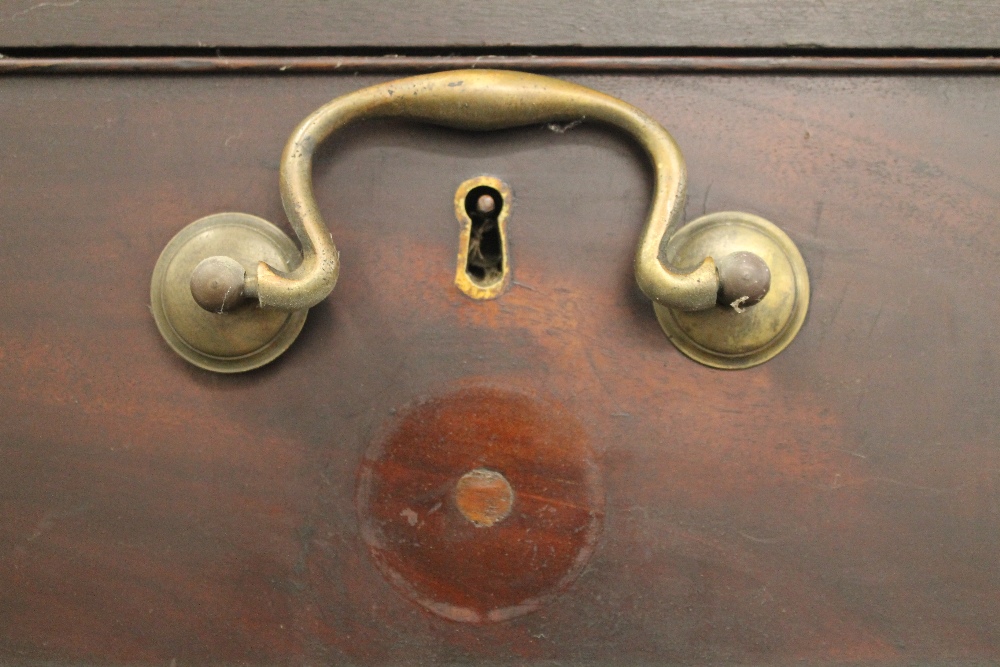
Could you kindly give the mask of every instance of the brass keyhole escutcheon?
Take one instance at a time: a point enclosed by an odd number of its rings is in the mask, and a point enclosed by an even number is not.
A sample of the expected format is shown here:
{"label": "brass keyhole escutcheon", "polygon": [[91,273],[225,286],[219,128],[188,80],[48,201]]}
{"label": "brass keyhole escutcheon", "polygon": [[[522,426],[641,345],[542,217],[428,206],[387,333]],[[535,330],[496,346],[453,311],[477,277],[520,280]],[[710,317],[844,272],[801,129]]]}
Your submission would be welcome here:
{"label": "brass keyhole escutcheon", "polygon": [[482,176],[464,181],[456,192],[454,200],[456,215],[460,225],[459,245],[455,284],[465,294],[474,299],[483,300],[496,298],[508,287],[511,277],[507,230],[512,198],[510,188],[496,177]]}

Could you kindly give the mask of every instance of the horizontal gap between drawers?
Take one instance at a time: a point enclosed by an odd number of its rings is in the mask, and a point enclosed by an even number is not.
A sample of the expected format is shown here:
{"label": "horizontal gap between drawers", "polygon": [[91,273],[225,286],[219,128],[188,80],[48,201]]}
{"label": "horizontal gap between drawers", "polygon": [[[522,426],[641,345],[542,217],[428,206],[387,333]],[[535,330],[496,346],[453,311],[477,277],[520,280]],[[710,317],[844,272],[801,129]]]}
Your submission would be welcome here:
{"label": "horizontal gap between drawers", "polygon": [[459,53],[446,53],[431,49],[411,50],[397,54],[371,53],[356,49],[346,52],[317,49],[144,49],[0,49],[0,74],[225,73],[413,73],[462,68],[496,68],[565,73],[895,73],[925,73],[971,74],[1000,72],[1000,53],[976,50],[919,51],[784,49],[779,51],[742,49],[628,50],[549,49],[530,53],[509,48],[501,55],[466,49]]}

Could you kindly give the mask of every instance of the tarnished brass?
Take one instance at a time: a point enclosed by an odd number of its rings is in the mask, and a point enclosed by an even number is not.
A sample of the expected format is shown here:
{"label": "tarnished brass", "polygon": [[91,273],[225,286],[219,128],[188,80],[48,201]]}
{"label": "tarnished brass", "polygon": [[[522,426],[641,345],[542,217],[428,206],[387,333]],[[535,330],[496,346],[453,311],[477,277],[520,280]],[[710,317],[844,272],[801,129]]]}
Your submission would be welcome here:
{"label": "tarnished brass", "polygon": [[192,364],[208,370],[227,373],[246,371],[267,364],[285,351],[296,338],[304,323],[308,310],[285,311],[261,308],[253,301],[223,312],[210,312],[196,302],[191,290],[191,275],[203,260],[224,253],[238,262],[247,271],[255,270],[258,261],[265,261],[281,270],[290,270],[298,259],[298,250],[287,235],[266,220],[241,213],[220,213],[199,220],[186,227],[168,243],[155,266],[151,287],[151,306],[155,321],[163,337],[176,352]]}
{"label": "tarnished brass", "polygon": [[687,224],[671,237],[665,250],[665,260],[675,266],[682,267],[697,264],[704,256],[725,257],[740,251],[748,251],[764,260],[770,272],[770,288],[756,306],[748,307],[741,297],[706,310],[691,312],[654,304],[661,327],[673,343],[687,356],[709,366],[726,369],[743,369],[763,363],[785,349],[795,336],[804,322],[810,297],[808,274],[803,259],[791,239],[773,224],[757,216],[739,212],[720,212],[701,217]]}
{"label": "tarnished brass", "polygon": [[190,279],[190,288],[193,298],[202,308],[211,312],[223,313],[236,309],[245,302],[245,287],[246,270],[237,260],[224,256],[211,256],[201,261],[192,272]]}
{"label": "tarnished brass", "polygon": [[285,210],[302,246],[302,260],[293,271],[283,271],[262,261],[246,280],[255,280],[257,298],[262,306],[290,310],[309,308],[325,298],[334,288],[339,272],[339,255],[318,209],[312,189],[312,157],[319,145],[331,134],[357,120],[377,118],[404,118],[469,130],[497,130],[533,124],[588,119],[613,125],[632,135],[646,150],[655,168],[655,190],[645,230],[636,257],[636,277],[643,291],[654,301],[689,310],[713,306],[719,284],[712,260],[708,258],[692,272],[682,274],[663,266],[657,259],[659,244],[667,230],[679,222],[685,191],[683,158],[672,138],[655,120],[621,100],[569,82],[529,73],[489,70],[462,70],[417,76],[369,87],[335,99],[309,116],[294,130],[282,154],[279,181]]}
{"label": "tarnished brass", "polygon": [[[312,190],[312,158],[319,145],[334,132],[362,119],[395,118],[417,120],[460,129],[483,131],[554,122],[597,121],[624,130],[643,147],[654,168],[654,190],[648,217],[635,255],[634,270],[638,285],[659,310],[714,312],[721,286],[712,253],[683,256],[683,271],[659,260],[660,244],[680,222],[684,206],[686,177],[683,157],[670,135],[654,119],[623,101],[573,83],[534,74],[493,70],[460,70],[411,77],[362,89],[329,102],[302,121],[292,134],[282,154],[279,183],[284,208],[301,246],[301,257],[283,263],[270,260],[266,254],[247,259],[238,248],[218,243],[216,253],[234,257],[246,270],[242,291],[233,286],[232,264],[219,259],[194,277],[193,289],[207,309],[223,303],[230,293],[254,300],[267,311],[304,311],[324,299],[334,288],[340,271],[339,253],[322,218]],[[210,335],[184,339],[200,355],[234,357],[246,354],[245,345],[196,347]],[[510,272],[496,284],[478,285],[457,275],[459,287],[476,298],[489,298],[501,292]],[[228,331],[225,312],[217,318],[205,321]],[[734,246],[730,250],[753,250]],[[229,333],[216,336],[228,340]]]}
{"label": "tarnished brass", "polygon": [[317,147],[332,133],[357,120],[376,118],[406,118],[467,130],[494,130],[551,122],[568,122],[584,119],[607,123],[628,132],[646,149],[655,169],[655,190],[649,216],[636,257],[636,277],[642,290],[656,302],[691,311],[714,306],[719,285],[711,258],[685,275],[663,266],[657,259],[660,242],[669,228],[679,223],[683,206],[685,173],[682,155],[670,135],[653,119],[621,100],[569,82],[527,73],[490,70],[462,70],[417,76],[366,88],[336,99],[314,112],[295,129],[282,155],[280,183],[284,207],[303,247],[303,261],[295,271],[286,274],[261,263],[257,271],[258,297],[262,305],[289,309],[311,307],[327,296],[335,285],[339,268],[338,254],[319,212],[311,185],[312,157]]}
{"label": "tarnished brass", "polygon": [[[456,215],[461,226],[455,284],[464,293],[472,298],[481,300],[495,298],[501,294],[509,284],[511,275],[506,226],[510,215],[512,197],[510,187],[494,177],[482,176],[465,181],[457,189],[454,200]],[[473,223],[468,211],[466,201],[470,191],[483,186],[487,186],[498,192],[501,198],[497,222],[501,245],[502,271],[499,275],[483,281],[476,280],[467,270],[467,266]],[[492,213],[498,203],[484,195],[476,205],[484,213]]]}

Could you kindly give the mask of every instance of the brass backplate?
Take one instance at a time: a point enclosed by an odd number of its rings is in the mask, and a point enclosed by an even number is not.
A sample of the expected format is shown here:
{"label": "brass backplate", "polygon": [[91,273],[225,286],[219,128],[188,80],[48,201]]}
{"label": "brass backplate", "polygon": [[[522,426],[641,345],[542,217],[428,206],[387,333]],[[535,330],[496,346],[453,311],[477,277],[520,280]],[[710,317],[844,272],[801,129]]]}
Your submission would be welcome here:
{"label": "brass backplate", "polygon": [[774,357],[791,343],[805,320],[810,296],[808,275],[804,261],[793,241],[775,225],[760,217],[742,212],[720,212],[701,217],[686,225],[672,236],[665,249],[664,258],[669,265],[682,269],[696,267],[704,257],[721,258],[737,251],[748,251],[762,257],[771,271],[771,289],[757,305],[742,309],[737,306],[720,305],[707,310],[688,312],[674,309],[654,303],[655,312],[664,332],[681,352],[702,364],[721,369],[744,369],[760,364]]}
{"label": "brass backplate", "polygon": [[253,300],[237,309],[223,313],[208,312],[196,303],[191,293],[190,276],[195,267],[205,258],[219,255],[231,257],[240,263],[250,276],[256,274],[258,261],[264,261],[279,271],[289,270],[300,254],[288,236],[268,221],[244,213],[219,213],[201,219],[187,226],[172,239],[161,254],[154,270],[151,287],[151,307],[159,331],[170,346],[184,359],[201,368],[217,372],[232,373],[250,370],[268,363],[284,352],[297,337],[304,323],[308,309],[289,312],[262,308]]}

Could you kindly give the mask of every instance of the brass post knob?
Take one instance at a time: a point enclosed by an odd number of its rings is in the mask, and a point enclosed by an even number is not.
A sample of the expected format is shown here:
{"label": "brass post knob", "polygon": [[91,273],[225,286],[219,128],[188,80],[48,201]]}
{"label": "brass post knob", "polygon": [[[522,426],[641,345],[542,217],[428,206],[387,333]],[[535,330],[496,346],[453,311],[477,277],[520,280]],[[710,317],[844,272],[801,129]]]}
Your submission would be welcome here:
{"label": "brass post knob", "polygon": [[716,257],[720,276],[719,300],[715,307],[694,312],[685,311],[656,303],[654,307],[659,323],[670,340],[687,356],[706,365],[723,369],[740,369],[754,366],[770,359],[787,347],[802,326],[807,312],[810,293],[808,277],[804,261],[791,239],[776,226],[760,217],[740,212],[721,212],[707,215],[688,223],[668,240],[665,250],[665,260],[675,266],[693,265],[706,255]]}
{"label": "brass post knob", "polygon": [[[782,234],[783,266],[796,273],[791,280],[778,275],[773,248],[761,242],[759,218],[745,217],[729,231],[751,234],[741,241],[728,234],[722,246],[693,241],[671,255],[672,231],[680,225],[685,195],[685,168],[682,154],[669,133],[652,118],[625,102],[573,83],[528,73],[490,70],[460,70],[417,76],[372,86],[335,99],[302,121],[288,140],[281,159],[279,182],[284,207],[302,250],[298,252],[289,238],[268,222],[241,213],[210,216],[187,227],[167,246],[156,267],[151,291],[153,312],[162,335],[179,354],[196,365],[222,373],[248,370],[273,360],[295,339],[308,309],[331,293],[339,276],[339,254],[318,209],[312,189],[312,158],[318,146],[333,133],[360,119],[403,118],[468,130],[499,130],[534,124],[591,120],[616,126],[642,144],[654,168],[655,187],[648,217],[635,256],[635,277],[640,288],[654,303],[663,329],[685,354],[705,363],[722,367],[743,367],[764,361],[783,349],[798,330],[808,302],[808,278],[795,246]],[[794,305],[780,331],[760,328],[779,326],[752,315],[734,321],[731,316],[762,310],[767,303],[789,298]],[[718,345],[729,330],[744,343]],[[661,261],[661,243],[669,238],[666,261]],[[781,340],[755,346],[769,335]],[[715,261],[731,255],[720,271]],[[796,291],[774,297],[776,289]],[[684,228],[709,230],[694,223]],[[664,319],[666,312],[684,314]]]}

